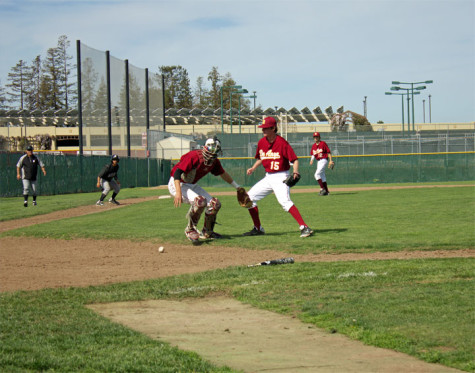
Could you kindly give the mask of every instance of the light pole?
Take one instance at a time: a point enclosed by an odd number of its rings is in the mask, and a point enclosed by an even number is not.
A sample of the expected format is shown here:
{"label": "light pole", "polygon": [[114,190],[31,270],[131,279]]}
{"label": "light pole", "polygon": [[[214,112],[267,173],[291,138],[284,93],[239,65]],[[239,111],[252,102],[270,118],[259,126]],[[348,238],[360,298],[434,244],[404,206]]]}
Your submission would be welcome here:
{"label": "light pole", "polygon": [[425,123],[425,99],[421,100],[423,101],[423,123]]}
{"label": "light pole", "polygon": [[[426,86],[421,86],[413,88],[405,88],[399,87],[395,86],[397,87],[391,87],[390,90],[395,91],[403,90],[407,92],[408,95],[410,91],[411,92],[412,104],[412,131],[415,132],[414,112],[414,95],[419,93],[421,92],[414,92],[414,90],[417,90],[418,91],[426,89]],[[408,116],[408,123],[410,123],[410,119]]]}
{"label": "light pole", "polygon": [[367,118],[367,96],[364,96],[364,102],[363,100],[364,110],[364,117]]}
{"label": "light pole", "polygon": [[432,84],[434,80],[425,80],[427,81],[417,82],[406,82],[392,81],[392,84],[397,85],[402,85],[406,84],[407,85],[411,85],[411,89],[410,87],[412,98],[412,118],[413,132],[415,131],[414,108],[414,90],[421,90],[426,88],[426,86],[420,87],[414,87],[415,84]]}
{"label": "light pole", "polygon": [[257,108],[256,107],[256,97],[257,99],[256,91],[253,91],[253,96],[251,96],[249,97],[254,99],[254,105],[253,109]]}
{"label": "light pole", "polygon": [[[247,96],[241,96],[240,94],[239,99],[239,111],[238,109],[239,115],[239,133],[241,133],[241,114],[240,116],[241,108],[241,98],[254,98],[255,100],[256,96],[255,95]],[[244,89],[242,93],[248,93],[248,91]]]}
{"label": "light pole", "polygon": [[429,101],[429,123],[433,123],[431,121],[431,96],[430,94],[428,95]]}
{"label": "light pole", "polygon": [[404,138],[404,123],[405,125],[404,118],[404,93],[397,93],[389,92],[385,92],[386,95],[401,95],[402,103],[402,132]]}
{"label": "light pole", "polygon": [[[235,90],[233,89],[230,90],[230,131],[232,134],[232,128],[233,124],[232,117],[232,94],[235,93],[239,94],[243,93],[247,93],[249,92],[245,89],[240,89],[243,87],[241,86],[240,86],[241,88]],[[240,113],[238,110],[238,112],[240,118]]]}
{"label": "light pole", "polygon": [[231,86],[221,86],[220,89],[221,110],[221,123],[222,133],[224,133],[223,118],[223,90],[224,88],[229,89],[240,89],[243,87],[240,85],[235,85]]}

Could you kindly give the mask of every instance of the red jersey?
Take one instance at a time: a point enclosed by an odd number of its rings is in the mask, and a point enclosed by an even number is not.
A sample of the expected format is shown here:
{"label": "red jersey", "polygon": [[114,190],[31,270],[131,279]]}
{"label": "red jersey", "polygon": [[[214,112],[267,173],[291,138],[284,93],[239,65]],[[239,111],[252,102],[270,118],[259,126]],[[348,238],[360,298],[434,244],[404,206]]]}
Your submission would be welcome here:
{"label": "red jersey", "polygon": [[324,141],[320,141],[318,145],[316,144],[318,143],[314,143],[311,149],[310,156],[314,155],[317,160],[322,159],[328,158],[328,154],[331,153],[331,152],[328,146]]}
{"label": "red jersey", "polygon": [[284,138],[278,135],[272,144],[265,136],[258,141],[256,154],[254,158],[262,160],[262,164],[266,172],[271,173],[290,170],[290,162],[293,162],[298,159],[294,151],[288,142]]}
{"label": "red jersey", "polygon": [[199,180],[210,172],[215,176],[219,176],[225,172],[218,158],[216,158],[211,165],[205,165],[202,153],[202,149],[198,150],[193,150],[185,154],[181,157],[179,162],[174,166],[171,172],[171,176],[173,176],[177,168],[178,168],[184,172],[182,175],[182,181],[186,183],[196,184]]}

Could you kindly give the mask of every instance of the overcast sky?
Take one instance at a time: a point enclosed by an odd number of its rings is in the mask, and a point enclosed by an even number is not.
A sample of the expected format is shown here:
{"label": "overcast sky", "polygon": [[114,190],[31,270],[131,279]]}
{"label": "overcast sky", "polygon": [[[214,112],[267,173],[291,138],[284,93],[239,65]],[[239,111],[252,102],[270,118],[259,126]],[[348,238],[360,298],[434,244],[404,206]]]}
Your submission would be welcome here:
{"label": "overcast sky", "polygon": [[205,78],[214,65],[222,75],[229,72],[236,82],[251,92],[256,91],[257,101],[262,107],[309,108],[332,106],[335,112],[338,107],[364,114],[363,100],[367,95],[367,111],[369,122],[401,123],[401,96],[385,96],[393,80],[408,82],[434,81],[415,101],[415,122],[423,122],[423,100],[426,100],[426,122],[429,122],[429,95],[431,95],[431,122],[471,122],[475,120],[475,0],[330,0],[83,0],[0,0],[0,23],[2,30],[0,41],[0,81],[3,86],[7,83],[7,75],[20,59],[30,63],[38,54],[45,58],[47,49],[56,46],[59,35],[66,35],[71,42],[70,54],[76,57],[76,39],[95,49],[106,51],[120,59],[128,59],[130,64],[155,72],[162,65],[181,65],[188,71],[192,87],[200,75]]}

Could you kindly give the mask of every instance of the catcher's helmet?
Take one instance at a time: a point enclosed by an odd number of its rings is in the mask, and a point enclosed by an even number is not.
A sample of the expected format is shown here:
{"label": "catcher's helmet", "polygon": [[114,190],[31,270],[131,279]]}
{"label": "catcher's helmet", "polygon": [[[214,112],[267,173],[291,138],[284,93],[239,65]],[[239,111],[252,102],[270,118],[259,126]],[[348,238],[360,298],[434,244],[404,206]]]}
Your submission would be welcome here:
{"label": "catcher's helmet", "polygon": [[111,161],[116,160],[119,162],[120,160],[119,156],[116,154],[114,154],[113,156],[112,154]]}
{"label": "catcher's helmet", "polygon": [[320,137],[320,133],[318,132],[314,132],[313,135],[313,137]]}
{"label": "catcher's helmet", "polygon": [[215,136],[212,138],[207,139],[203,147],[203,149],[202,154],[206,164],[211,164],[217,157],[219,152],[221,152],[221,144],[219,139]]}

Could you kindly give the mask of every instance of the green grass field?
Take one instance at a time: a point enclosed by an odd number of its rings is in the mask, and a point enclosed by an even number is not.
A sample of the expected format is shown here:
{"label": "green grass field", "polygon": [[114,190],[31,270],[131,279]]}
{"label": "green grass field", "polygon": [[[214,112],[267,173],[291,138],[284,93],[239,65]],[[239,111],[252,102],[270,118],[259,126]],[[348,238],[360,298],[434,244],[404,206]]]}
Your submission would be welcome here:
{"label": "green grass field", "polygon": [[[474,371],[474,259],[435,259],[333,262],[329,263],[296,263],[292,265],[260,268],[235,267],[161,279],[86,288],[48,289],[40,291],[0,293],[0,370],[5,371],[63,371],[224,372],[233,370],[211,365],[195,354],[181,351],[109,321],[83,306],[90,303],[152,299],[172,299],[204,296],[215,293],[226,294],[257,307],[288,315],[295,315],[303,321],[333,332],[341,333],[370,345],[398,350],[429,362],[435,362],[467,371]],[[247,210],[239,207],[234,196],[219,196],[223,206],[218,216],[217,231],[225,236],[222,240],[207,245],[241,247],[257,250],[270,249],[302,254],[446,249],[451,250],[475,248],[475,189],[469,186],[455,188],[431,188],[342,192],[334,191],[328,198],[305,193],[293,194],[292,198],[307,222],[316,232],[314,236],[302,240],[295,222],[277,203],[274,196],[269,196],[259,204],[262,222],[268,233],[264,236],[243,239],[241,234],[253,226]],[[77,237],[147,240],[186,244],[184,233],[186,206],[175,210],[171,199],[153,200],[89,215],[42,224],[2,233],[8,235],[73,239]],[[94,202],[97,194],[41,197],[36,214]],[[22,214],[21,199],[0,199],[2,220],[17,218]],[[137,189],[121,191],[121,198],[166,194],[166,190]],[[104,219],[111,222],[104,230]]]}

